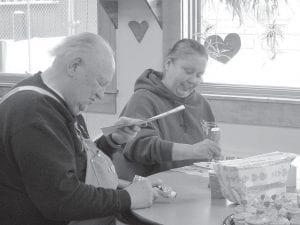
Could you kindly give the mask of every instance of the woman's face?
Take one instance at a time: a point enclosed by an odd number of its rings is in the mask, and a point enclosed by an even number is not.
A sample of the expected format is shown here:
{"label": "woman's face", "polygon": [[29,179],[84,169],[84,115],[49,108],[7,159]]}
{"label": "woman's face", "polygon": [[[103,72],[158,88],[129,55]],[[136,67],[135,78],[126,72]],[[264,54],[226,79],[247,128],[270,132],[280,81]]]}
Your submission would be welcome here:
{"label": "woman's face", "polygon": [[207,63],[207,58],[196,53],[189,55],[184,55],[183,57],[174,59],[168,59],[165,63],[165,72],[164,77],[162,81],[166,87],[170,89],[176,96],[181,97],[186,97],[194,91],[198,84],[202,82],[202,76],[205,71]]}

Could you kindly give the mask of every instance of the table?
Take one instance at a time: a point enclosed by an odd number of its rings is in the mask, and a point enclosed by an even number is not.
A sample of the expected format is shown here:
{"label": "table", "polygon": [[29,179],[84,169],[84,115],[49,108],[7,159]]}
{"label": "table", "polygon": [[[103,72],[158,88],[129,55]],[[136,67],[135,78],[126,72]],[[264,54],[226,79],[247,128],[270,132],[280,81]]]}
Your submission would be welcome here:
{"label": "table", "polygon": [[177,196],[174,200],[166,199],[159,199],[159,201],[155,202],[151,208],[133,210],[133,214],[137,217],[152,221],[159,224],[170,225],[221,225],[224,219],[229,215],[233,213],[233,208],[234,206],[224,199],[211,199],[210,190],[208,187],[208,178],[194,175],[189,175],[184,173],[172,171],[166,171],[150,176],[151,177],[163,179],[163,182],[173,188],[177,192]]}

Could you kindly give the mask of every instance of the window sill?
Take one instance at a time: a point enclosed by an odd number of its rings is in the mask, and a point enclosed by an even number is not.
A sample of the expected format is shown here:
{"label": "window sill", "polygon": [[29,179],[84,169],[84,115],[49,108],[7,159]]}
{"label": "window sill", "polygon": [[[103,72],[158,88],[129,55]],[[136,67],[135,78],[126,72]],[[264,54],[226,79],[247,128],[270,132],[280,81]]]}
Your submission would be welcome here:
{"label": "window sill", "polygon": [[89,106],[86,112],[99,113],[111,114],[115,114],[117,111],[116,100],[118,92],[118,90],[106,90],[103,99],[100,100],[102,101],[98,101]]}
{"label": "window sill", "polygon": [[288,98],[269,97],[259,96],[252,96],[234,95],[215,94],[202,94],[208,98],[213,99],[220,99],[220,100],[224,99],[233,101],[237,101],[256,102],[269,103],[288,104],[300,104],[300,99]]}
{"label": "window sill", "polygon": [[217,121],[226,123],[258,125],[265,126],[272,126],[296,128],[300,128],[300,89],[294,88],[281,88],[273,87],[251,86],[229,85],[213,84],[209,84],[201,84],[198,90],[209,102],[215,115]]}

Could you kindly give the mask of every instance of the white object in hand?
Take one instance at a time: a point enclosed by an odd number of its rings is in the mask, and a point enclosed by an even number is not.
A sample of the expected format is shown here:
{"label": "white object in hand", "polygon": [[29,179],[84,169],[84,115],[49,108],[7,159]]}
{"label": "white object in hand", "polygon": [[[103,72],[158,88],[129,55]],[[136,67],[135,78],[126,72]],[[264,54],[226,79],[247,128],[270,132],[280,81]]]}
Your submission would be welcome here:
{"label": "white object in hand", "polygon": [[210,129],[209,134],[209,139],[210,139],[216,143],[219,143],[220,139],[220,128],[218,127],[214,127]]}
{"label": "white object in hand", "polygon": [[102,131],[104,135],[106,135],[110,134],[114,132],[118,129],[125,127],[137,125],[135,126],[141,126],[150,122],[167,116],[171,114],[175,113],[184,109],[185,109],[185,106],[183,105],[181,105],[173,109],[155,116],[150,118],[146,120],[145,120],[130,124],[123,124],[106,127],[101,128]]}

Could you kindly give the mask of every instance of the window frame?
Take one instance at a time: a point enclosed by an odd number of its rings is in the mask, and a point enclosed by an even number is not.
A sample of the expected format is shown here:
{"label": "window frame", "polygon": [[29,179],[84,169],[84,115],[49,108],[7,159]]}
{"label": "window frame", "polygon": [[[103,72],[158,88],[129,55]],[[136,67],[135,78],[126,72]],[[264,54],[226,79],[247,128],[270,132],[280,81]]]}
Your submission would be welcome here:
{"label": "window frame", "polygon": [[[266,86],[243,85],[210,83],[201,83],[197,89],[209,102],[218,122],[227,123],[241,124],[265,126],[272,126],[296,128],[300,128],[300,88],[276,87]],[[163,51],[165,56],[167,52],[176,41],[182,38],[181,25],[181,21],[182,13],[181,8],[182,0],[168,0],[163,3],[164,9]],[[171,13],[165,13],[165,10]]]}

